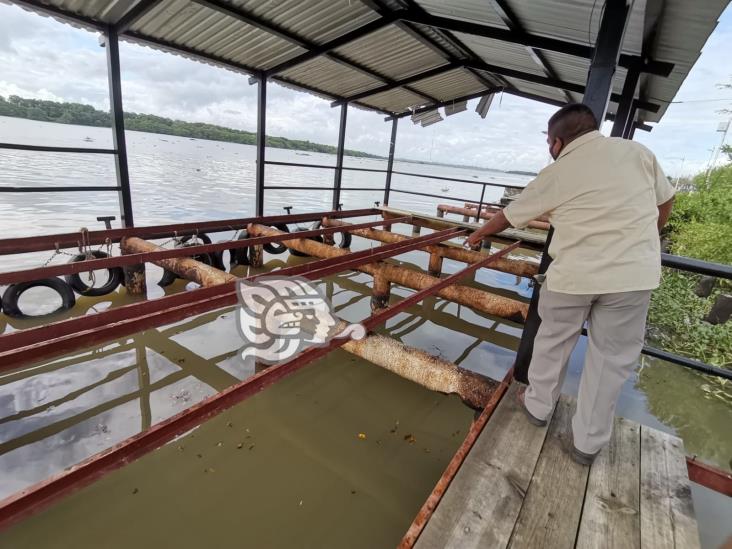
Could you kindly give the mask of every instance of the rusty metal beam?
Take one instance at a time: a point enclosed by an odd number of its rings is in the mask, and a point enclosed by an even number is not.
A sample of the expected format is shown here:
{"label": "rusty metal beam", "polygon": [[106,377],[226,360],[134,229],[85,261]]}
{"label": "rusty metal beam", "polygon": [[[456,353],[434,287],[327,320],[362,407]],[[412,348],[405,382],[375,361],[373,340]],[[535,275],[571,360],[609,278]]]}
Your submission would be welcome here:
{"label": "rusty metal beam", "polygon": [[686,460],[689,479],[694,482],[729,497],[732,497],[732,473],[715,467],[697,460],[696,458],[687,456]]}
{"label": "rusty metal beam", "polygon": [[[185,223],[95,231],[89,231],[86,236],[90,245],[104,244],[108,241],[117,243],[122,237],[136,236],[150,239],[189,235],[193,235],[203,232],[215,232],[232,231],[246,227],[249,223],[275,224],[284,223],[295,223],[320,220],[323,216],[339,218],[357,217],[378,214],[378,210],[374,208],[352,210],[320,212],[297,214],[287,214],[272,216],[241,218],[214,221]],[[50,250],[61,248],[78,247],[82,239],[81,231],[66,233],[29,237],[10,238],[0,240],[0,255]]]}
{"label": "rusty metal beam", "polygon": [[[472,308],[480,312],[508,319],[521,324],[527,311],[527,305],[518,301],[500,296],[464,285],[452,285],[440,289],[437,295],[444,298]],[[434,284],[438,279],[425,273],[387,263],[379,264],[363,264],[352,267],[374,276],[377,273],[382,273],[390,282],[412,289],[421,290]],[[285,245],[312,256],[335,258],[339,256],[348,255],[346,251],[338,248],[334,248],[311,240],[290,240]],[[252,225],[248,228],[249,234],[260,235],[272,235],[279,234],[278,230],[260,225]],[[451,236],[459,236],[466,233],[468,229],[461,229],[459,233],[455,233]],[[422,240],[422,247],[430,243]],[[409,242],[415,242],[424,237],[420,237]]]}
{"label": "rusty metal beam", "polygon": [[448,464],[445,470],[397,547],[400,549],[409,549],[413,547],[459,469],[469,453],[512,381],[512,370],[509,370],[493,394],[491,399],[480,415],[472,424],[464,440]]}
{"label": "rusty metal beam", "polygon": [[[348,339],[333,339],[326,346],[309,348],[292,359],[269,368],[221,392],[198,403],[190,408],[155,425],[145,432],[129,438],[110,448],[83,461],[75,466],[10,497],[0,502],[0,529],[4,529],[21,519],[38,512],[63,496],[76,491],[106,474],[138,458],[238,403],[326,354],[330,351],[347,343]],[[500,252],[478,264],[472,265],[430,287],[422,290],[394,305],[366,319],[363,323],[368,330],[384,323],[418,301],[436,292],[439,287],[443,287],[490,263],[500,256]],[[493,410],[498,399],[491,399],[485,408]],[[214,290],[226,285],[220,285],[209,289]]]}
{"label": "rusty metal beam", "polygon": [[[86,272],[114,267],[135,265],[145,262],[154,262],[170,258],[187,257],[195,255],[218,252],[234,249],[240,249],[272,242],[280,242],[290,239],[329,235],[344,231],[332,228],[322,228],[312,230],[290,233],[273,237],[260,237],[228,241],[142,253],[128,253],[118,256],[72,263],[0,273],[0,285],[27,281],[67,274]],[[407,222],[411,217],[405,216],[386,222],[382,220],[352,225],[356,228],[366,228],[382,225],[386,223]],[[122,237],[122,242],[129,237]]]}
{"label": "rusty metal beam", "polygon": [[[369,239],[387,243],[407,241],[410,237],[387,231],[370,228],[359,229],[354,225],[338,220],[324,219],[322,225],[332,227],[346,227],[351,234]],[[485,258],[486,254],[447,244],[442,243],[438,245],[426,246],[420,249],[426,252],[469,264],[480,261]],[[538,264],[522,260],[509,259],[503,258],[492,264],[491,268],[500,271],[525,277],[533,277],[538,271]]]}
{"label": "rusty metal beam", "polygon": [[[477,215],[477,205],[475,208],[454,206],[441,204],[442,205],[438,205],[438,210],[443,212],[460,214],[471,217]],[[528,227],[531,228],[548,231],[550,224],[547,222],[537,220],[533,220],[528,223]],[[486,220],[490,219],[497,213],[483,210],[480,213],[480,218]]]}
{"label": "rusty metal beam", "polygon": [[[43,326],[0,335],[0,372],[16,368],[25,363],[73,351],[83,345],[89,345],[121,337],[145,329],[183,319],[201,313],[235,304],[237,300],[233,282],[124,306],[93,315],[88,315],[61,321]],[[250,280],[273,275],[283,276],[300,274],[308,278],[315,279],[348,269],[363,263],[371,262],[411,250],[425,244],[433,243],[465,233],[457,228],[444,231],[411,240],[362,251],[282,269],[272,273],[264,273],[246,278]]]}

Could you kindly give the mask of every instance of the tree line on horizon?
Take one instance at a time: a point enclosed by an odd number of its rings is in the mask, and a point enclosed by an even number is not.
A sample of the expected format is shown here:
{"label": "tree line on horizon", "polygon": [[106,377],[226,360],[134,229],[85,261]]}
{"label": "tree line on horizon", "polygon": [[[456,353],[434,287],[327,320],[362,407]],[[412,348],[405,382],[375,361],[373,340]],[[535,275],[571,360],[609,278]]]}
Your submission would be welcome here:
{"label": "tree line on horizon", "polygon": [[[0,95],[0,116],[23,118],[39,121],[99,127],[111,127],[111,114],[85,104],[23,98],[12,94],[6,99]],[[187,122],[148,114],[124,112],[125,129],[135,131],[252,145],[256,145],[256,133],[229,128],[212,124]],[[265,145],[275,148],[336,154],[338,149],[334,146],[307,141],[267,135]],[[360,151],[345,150],[345,154],[350,156],[381,159],[385,157]]]}

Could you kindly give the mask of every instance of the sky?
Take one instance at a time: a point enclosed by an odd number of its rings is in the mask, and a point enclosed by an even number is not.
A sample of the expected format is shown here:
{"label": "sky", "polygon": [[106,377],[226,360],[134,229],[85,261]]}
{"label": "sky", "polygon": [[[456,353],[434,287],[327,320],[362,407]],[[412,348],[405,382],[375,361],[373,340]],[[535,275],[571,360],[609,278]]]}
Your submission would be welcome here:
{"label": "sky", "polygon": [[[98,35],[0,2],[0,95],[87,103],[104,110],[109,109],[105,54],[98,42]],[[414,126],[408,118],[400,120],[396,148],[397,158],[471,165],[508,170],[539,170],[549,162],[543,130],[555,107],[507,95],[497,96],[486,119],[481,119],[473,110],[477,100],[468,104],[468,110],[426,128]],[[120,45],[125,110],[152,114],[189,121],[206,122],[252,131],[256,128],[256,86],[249,86],[247,76],[125,42]],[[732,8],[728,7],[692,70],[660,123],[650,132],[637,131],[634,138],[654,150],[667,174],[674,177],[698,172],[706,167],[713,148],[719,145],[721,134],[716,131],[719,122],[732,116],[719,111],[732,108],[732,89],[719,88],[721,84],[732,83],[732,71],[729,67],[729,45],[732,41]],[[267,134],[336,145],[340,110],[329,107],[331,102],[272,83],[268,89]],[[381,114],[349,108],[346,147],[386,156],[391,126]]]}

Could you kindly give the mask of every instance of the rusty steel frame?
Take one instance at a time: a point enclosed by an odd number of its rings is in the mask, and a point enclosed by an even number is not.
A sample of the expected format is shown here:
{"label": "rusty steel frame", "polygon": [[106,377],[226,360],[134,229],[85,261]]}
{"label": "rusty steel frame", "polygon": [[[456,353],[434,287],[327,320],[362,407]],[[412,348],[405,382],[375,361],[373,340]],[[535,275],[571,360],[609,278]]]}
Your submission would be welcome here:
{"label": "rusty steel frame", "polygon": [[722,494],[728,497],[732,497],[732,473],[713,466],[709,464],[699,461],[694,457],[687,456],[686,460],[688,475],[690,480],[698,484]]}
{"label": "rusty steel frame", "polygon": [[[203,232],[221,232],[242,229],[251,223],[272,224],[316,221],[325,216],[338,218],[358,217],[382,213],[377,208],[365,208],[364,209],[332,211],[297,214],[288,214],[229,219],[225,220],[197,222],[105,230],[90,231],[84,236],[88,244],[93,245],[119,242],[122,237],[135,236],[150,239],[178,236],[193,235]],[[29,237],[0,239],[0,255],[4,255],[77,247],[81,242],[81,231]]]}
{"label": "rusty steel frame", "polygon": [[452,458],[430,494],[423,504],[415,518],[397,547],[400,549],[408,549],[413,547],[437,507],[452,481],[492,415],[495,409],[505,394],[513,379],[513,369],[511,368],[497,387],[483,411],[477,419],[473,421],[464,440]]}
{"label": "rusty steel frame", "polygon": [[7,272],[0,272],[0,285],[36,280],[49,277],[131,265],[165,259],[183,257],[243,248],[273,242],[278,242],[301,238],[307,238],[345,232],[352,229],[368,228],[393,223],[408,222],[412,217],[404,216],[390,221],[380,220],[351,225],[346,228],[322,228],[268,237],[258,237],[177,248],[161,251],[130,254],[99,259],[94,259],[78,262]]}
{"label": "rusty steel frame", "polygon": [[[81,346],[119,338],[143,329],[168,323],[211,310],[235,304],[237,300],[233,282],[206,288],[202,288],[149,301],[127,305],[94,315],[87,315],[0,336],[0,372],[17,368],[24,363],[73,351]],[[397,243],[364,250],[343,256],[320,260],[248,277],[247,281],[269,276],[288,276],[299,274],[312,279],[336,273],[364,263],[368,263],[394,256],[413,249],[466,234],[466,230],[454,228]]]}
{"label": "rusty steel frame", "polygon": [[[63,496],[80,489],[106,474],[130,462],[159,447],[283,378],[349,341],[345,338],[335,338],[323,347],[311,347],[288,361],[271,367],[198,403],[186,410],[154,425],[148,430],[125,440],[104,451],[94,455],[67,470],[55,475],[3,500],[0,504],[0,529],[6,528],[17,521],[41,510]],[[367,330],[384,323],[412,305],[446,286],[503,256],[521,243],[517,242],[513,245],[434,284],[367,318],[363,323]],[[428,235],[443,240],[459,234],[465,234],[466,230],[445,230],[442,235]],[[491,397],[489,404],[491,410],[500,398]],[[209,288],[214,290],[226,285]]]}

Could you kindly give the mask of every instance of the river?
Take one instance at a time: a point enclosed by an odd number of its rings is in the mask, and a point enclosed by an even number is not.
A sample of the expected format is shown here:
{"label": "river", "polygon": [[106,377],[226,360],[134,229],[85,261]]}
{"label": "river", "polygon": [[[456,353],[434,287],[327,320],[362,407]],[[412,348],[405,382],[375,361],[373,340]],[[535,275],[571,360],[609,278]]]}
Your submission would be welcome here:
{"label": "river", "polygon": [[[96,514],[81,537],[59,540],[58,546],[94,545],[115,524],[136,521],[116,542],[119,546],[155,542],[194,547],[227,539],[238,520],[247,525],[244,542],[290,547],[296,538],[305,545],[392,546],[406,529],[464,435],[473,414],[458,399],[432,393],[339,350],[157,452],[116,473],[32,521],[44,528],[24,528],[16,540],[31,547],[44,532],[79,512],[107,508],[105,515]],[[0,376],[0,497],[9,495],[129,436],[252,373],[252,365],[241,360],[236,352],[241,344],[230,309],[207,314]],[[255,147],[128,131],[129,168],[136,225],[145,225],[253,216]],[[635,375],[625,384],[616,413],[684,438],[687,452],[722,467],[732,467],[732,406],[713,392],[703,375],[644,356]],[[439,299],[428,300],[391,320],[384,331],[397,339],[498,379],[510,368],[521,328]],[[117,192],[0,193],[0,225],[4,238],[101,228],[96,216],[119,215]],[[115,185],[112,155],[40,153],[0,149],[0,186]],[[111,148],[110,129],[54,124],[0,117],[0,141],[41,145]],[[357,322],[369,313],[369,276],[344,273],[322,283],[341,317]],[[721,518],[731,510],[728,500],[696,485],[693,490],[704,547],[715,547],[730,529]],[[279,214],[286,205],[296,213],[331,209],[329,191],[266,190],[265,214]],[[397,162],[394,170],[515,185],[524,185],[529,178],[495,171]],[[367,207],[383,199],[384,174],[345,170],[342,187],[369,187],[374,191],[342,191],[344,209]],[[269,165],[266,169],[267,185],[332,186],[333,170]],[[394,175],[392,187],[479,200],[481,186]],[[473,282],[524,300],[531,294],[525,280],[484,269]],[[267,160],[334,166],[334,155],[267,148]],[[67,256],[47,252],[2,258],[1,271],[65,262]],[[80,297],[69,317],[129,302],[122,292],[99,298]],[[430,213],[443,200],[392,192],[391,206]],[[576,395],[585,337],[571,358],[564,392]],[[162,273],[156,266],[147,266],[150,298],[185,290],[182,280],[163,290],[154,283]],[[385,169],[385,160],[346,157],[344,166]],[[266,257],[265,270],[306,261],[286,254]],[[427,268],[427,254],[412,252],[398,256],[401,263]],[[33,324],[0,316],[0,333]],[[48,294],[29,295],[30,307],[47,308]],[[226,504],[199,513],[192,499]],[[502,190],[488,186],[485,200],[497,200]],[[280,512],[292,524],[286,530],[277,526]],[[444,272],[455,272],[461,265],[445,260]],[[374,245],[355,237],[354,250]],[[198,530],[213,532],[207,540],[197,537]],[[335,533],[330,521],[341,521]]]}

